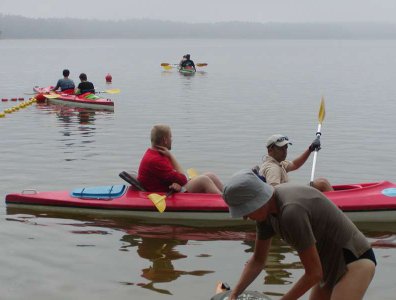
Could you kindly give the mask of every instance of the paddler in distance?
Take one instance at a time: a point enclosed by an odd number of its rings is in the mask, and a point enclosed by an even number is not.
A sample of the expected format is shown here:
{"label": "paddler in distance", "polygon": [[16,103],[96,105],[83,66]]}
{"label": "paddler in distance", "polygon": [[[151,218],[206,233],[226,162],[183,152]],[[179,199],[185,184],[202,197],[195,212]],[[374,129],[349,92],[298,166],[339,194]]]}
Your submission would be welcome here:
{"label": "paddler in distance", "polygon": [[75,85],[73,81],[74,80],[69,79],[70,72],[68,69],[64,69],[63,71],[63,75],[64,77],[58,80],[56,85],[53,89],[52,87],[52,91],[57,91],[59,88],[61,92],[68,94],[74,94]]}

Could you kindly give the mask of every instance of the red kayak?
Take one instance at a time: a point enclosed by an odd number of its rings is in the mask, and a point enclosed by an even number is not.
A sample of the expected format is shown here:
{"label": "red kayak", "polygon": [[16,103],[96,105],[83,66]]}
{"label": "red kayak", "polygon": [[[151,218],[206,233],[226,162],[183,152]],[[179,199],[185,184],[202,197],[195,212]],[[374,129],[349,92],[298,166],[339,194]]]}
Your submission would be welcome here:
{"label": "red kayak", "polygon": [[[131,216],[148,221],[165,221],[176,224],[190,224],[193,220],[204,225],[209,221],[215,221],[227,225],[241,225],[243,220],[230,219],[227,206],[219,194],[178,193],[167,197],[165,212],[159,213],[148,196],[151,193],[137,190],[135,186],[118,185],[84,188],[79,188],[72,191],[58,191],[38,192],[34,190],[26,190],[21,193],[7,194],[6,199],[6,205],[12,207],[26,207],[41,210],[71,210],[86,213],[91,209],[96,213]],[[334,186],[335,191],[325,193],[327,197],[348,215],[354,222],[387,222],[396,221],[396,185],[388,181]]]}
{"label": "red kayak", "polygon": [[107,99],[99,97],[92,93],[88,93],[80,95],[76,95],[68,93],[60,92],[51,92],[52,86],[46,87],[36,87],[32,88],[36,93],[44,95],[48,102],[55,104],[65,105],[69,106],[87,108],[92,109],[107,110],[114,111],[114,103],[111,99]]}

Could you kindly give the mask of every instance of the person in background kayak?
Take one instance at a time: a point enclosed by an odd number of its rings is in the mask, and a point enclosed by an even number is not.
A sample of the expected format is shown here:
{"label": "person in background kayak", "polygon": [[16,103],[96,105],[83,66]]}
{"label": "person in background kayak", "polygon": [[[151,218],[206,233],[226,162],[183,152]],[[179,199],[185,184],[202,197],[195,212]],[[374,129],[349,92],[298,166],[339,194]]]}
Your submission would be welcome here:
{"label": "person in background kayak", "polygon": [[311,289],[310,300],[339,300],[343,299],[354,300],[362,299],[375,273],[376,260],[375,255],[369,243],[365,237],[345,214],[321,192],[314,188],[305,185],[281,184],[274,187],[265,183],[251,170],[241,170],[232,176],[230,180],[224,187],[223,198],[229,207],[231,217],[250,219],[256,221],[256,237],[254,253],[247,263],[237,284],[231,293],[229,299],[235,299],[252,283],[265,267],[270,248],[272,238],[276,233],[287,243],[296,250],[304,268],[303,274],[285,295],[281,299],[298,299]]}
{"label": "person in background kayak", "polygon": [[[321,147],[320,139],[316,138],[306,150],[302,154],[292,161],[286,160],[287,155],[288,145],[292,145],[287,136],[280,134],[274,134],[267,141],[267,148],[268,154],[260,167],[259,174],[264,177],[267,183],[273,186],[283,183],[285,183],[289,181],[287,173],[298,169],[304,164],[312,152],[316,150],[319,151]],[[314,181],[312,186],[323,192],[334,190],[328,180],[324,178],[316,178]]]}
{"label": "person in background kayak", "polygon": [[93,83],[88,81],[87,80],[87,76],[85,73],[81,73],[79,76],[79,78],[81,81],[78,86],[76,90],[76,94],[95,93],[95,89]]}
{"label": "person in background kayak", "polygon": [[192,193],[206,193],[221,194],[223,185],[219,178],[214,173],[207,173],[200,175],[188,180],[182,168],[171,151],[172,143],[172,134],[169,125],[158,124],[153,126],[151,133],[151,148],[147,149],[140,163],[137,179],[147,191],[156,192],[167,192],[174,189],[177,192],[185,190]]}
{"label": "person in background kayak", "polygon": [[181,68],[189,69],[193,68],[195,72],[196,70],[195,65],[193,61],[190,58],[190,54],[186,54],[185,56],[185,60],[181,62]]}
{"label": "person in background kayak", "polygon": [[181,68],[184,61],[186,61],[186,55],[183,55],[183,56],[180,62],[179,63],[179,68]]}
{"label": "person in background kayak", "polygon": [[74,94],[75,85],[73,81],[74,80],[69,79],[70,72],[68,69],[64,69],[63,72],[63,74],[64,78],[58,80],[56,86],[51,90],[56,91],[59,89],[64,93],[70,94]]}

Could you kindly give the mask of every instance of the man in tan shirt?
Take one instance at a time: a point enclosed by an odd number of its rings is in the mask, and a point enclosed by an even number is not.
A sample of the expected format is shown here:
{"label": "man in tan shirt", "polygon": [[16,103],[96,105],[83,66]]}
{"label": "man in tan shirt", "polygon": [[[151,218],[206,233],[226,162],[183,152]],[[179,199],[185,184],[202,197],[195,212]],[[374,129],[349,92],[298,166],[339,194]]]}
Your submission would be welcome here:
{"label": "man in tan shirt", "polygon": [[[292,161],[286,160],[287,155],[288,145],[292,145],[287,136],[280,134],[275,134],[270,137],[267,142],[267,146],[268,154],[260,168],[259,173],[260,175],[265,177],[267,183],[273,186],[275,186],[281,183],[285,183],[289,181],[287,173],[298,169],[304,164],[312,152],[316,150],[319,151],[320,147],[320,139],[316,138],[312,143],[302,154]],[[313,181],[312,186],[323,192],[334,190],[328,180],[324,178],[318,178]]]}

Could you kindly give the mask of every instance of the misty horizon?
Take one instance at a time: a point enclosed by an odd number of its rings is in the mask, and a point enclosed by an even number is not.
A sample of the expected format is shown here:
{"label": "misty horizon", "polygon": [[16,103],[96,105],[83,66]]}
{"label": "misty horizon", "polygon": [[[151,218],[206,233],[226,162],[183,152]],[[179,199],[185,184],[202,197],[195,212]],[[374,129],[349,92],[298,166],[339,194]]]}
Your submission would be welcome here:
{"label": "misty horizon", "polygon": [[193,38],[258,39],[396,39],[396,23],[382,22],[322,22],[293,23],[281,22],[269,22],[265,23],[257,22],[232,21],[208,23],[193,23],[147,19],[132,19],[115,21],[91,19],[61,18],[30,18],[21,16],[0,14],[0,38],[5,39],[105,39],[123,38],[127,39],[146,38]]}

